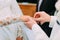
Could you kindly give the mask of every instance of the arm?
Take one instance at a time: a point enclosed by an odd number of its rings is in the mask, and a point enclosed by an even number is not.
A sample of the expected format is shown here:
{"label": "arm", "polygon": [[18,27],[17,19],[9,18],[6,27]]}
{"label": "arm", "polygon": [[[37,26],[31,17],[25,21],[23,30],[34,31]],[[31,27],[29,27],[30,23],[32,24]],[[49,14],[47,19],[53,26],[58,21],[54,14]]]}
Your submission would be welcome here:
{"label": "arm", "polygon": [[[33,38],[36,40],[49,40],[48,36],[46,35],[44,31],[40,28],[36,22],[35,20],[34,22],[34,18],[28,16],[24,16],[20,18],[22,19],[20,20],[23,20],[26,26],[33,31],[35,37]],[[25,22],[25,20],[26,20],[26,21]]]}
{"label": "arm", "polygon": [[36,12],[34,16],[36,18],[35,21],[37,21],[41,23],[42,24],[46,22],[50,22],[50,23],[49,27],[53,27],[54,24],[57,18],[55,17],[57,16],[51,16],[49,15],[45,12]]}

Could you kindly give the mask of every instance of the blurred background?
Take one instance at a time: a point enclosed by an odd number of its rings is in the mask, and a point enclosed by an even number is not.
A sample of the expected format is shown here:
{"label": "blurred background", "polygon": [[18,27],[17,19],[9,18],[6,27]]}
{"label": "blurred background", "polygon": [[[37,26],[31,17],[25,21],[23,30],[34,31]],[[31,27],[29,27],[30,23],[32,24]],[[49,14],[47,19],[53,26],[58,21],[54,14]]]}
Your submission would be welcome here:
{"label": "blurred background", "polygon": [[37,3],[37,0],[17,0],[17,2],[24,2],[33,3]]}
{"label": "blurred background", "polygon": [[21,8],[24,15],[28,15],[33,17],[34,13],[36,12],[36,8],[37,0],[16,0],[18,3],[20,8]]}

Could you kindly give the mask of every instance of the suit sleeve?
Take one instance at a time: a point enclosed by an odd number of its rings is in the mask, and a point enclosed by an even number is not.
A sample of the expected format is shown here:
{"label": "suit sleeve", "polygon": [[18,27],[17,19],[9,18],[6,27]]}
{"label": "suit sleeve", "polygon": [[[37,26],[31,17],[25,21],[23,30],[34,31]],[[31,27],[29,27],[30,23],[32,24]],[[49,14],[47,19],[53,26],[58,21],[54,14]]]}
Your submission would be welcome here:
{"label": "suit sleeve", "polygon": [[40,25],[34,24],[32,27],[33,33],[34,31],[35,39],[36,40],[49,40],[48,36],[47,36],[43,30],[38,26]]}

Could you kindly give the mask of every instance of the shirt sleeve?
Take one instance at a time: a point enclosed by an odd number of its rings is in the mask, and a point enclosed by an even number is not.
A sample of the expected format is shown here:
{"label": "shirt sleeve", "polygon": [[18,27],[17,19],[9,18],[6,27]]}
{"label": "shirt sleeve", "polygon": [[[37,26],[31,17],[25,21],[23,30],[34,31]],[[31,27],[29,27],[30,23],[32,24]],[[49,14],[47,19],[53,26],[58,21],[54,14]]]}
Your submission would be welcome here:
{"label": "shirt sleeve", "polygon": [[51,20],[49,24],[49,28],[50,26],[52,28],[53,27],[55,23],[57,18],[55,17],[57,16],[51,16]]}
{"label": "shirt sleeve", "polygon": [[35,40],[49,40],[48,36],[47,36],[43,30],[41,29],[39,25],[35,24],[32,26],[32,31],[33,31],[35,36]]}

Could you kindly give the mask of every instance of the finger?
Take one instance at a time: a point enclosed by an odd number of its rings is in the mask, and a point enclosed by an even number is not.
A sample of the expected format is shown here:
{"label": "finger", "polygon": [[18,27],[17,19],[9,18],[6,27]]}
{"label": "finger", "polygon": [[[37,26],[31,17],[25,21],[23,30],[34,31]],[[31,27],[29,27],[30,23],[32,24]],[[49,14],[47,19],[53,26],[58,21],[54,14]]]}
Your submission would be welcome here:
{"label": "finger", "polygon": [[40,16],[40,12],[36,12],[38,13],[34,14],[34,18],[39,18]]}
{"label": "finger", "polygon": [[39,12],[36,12],[33,17],[35,18],[38,13]]}
{"label": "finger", "polygon": [[34,20],[39,22],[43,20],[43,18],[34,18]]}
{"label": "finger", "polygon": [[39,24],[40,23],[41,25],[46,22],[42,20],[44,19],[43,18],[39,18],[37,19],[33,19]]}
{"label": "finger", "polygon": [[40,16],[41,15],[37,14],[36,13],[35,18],[39,18]]}

